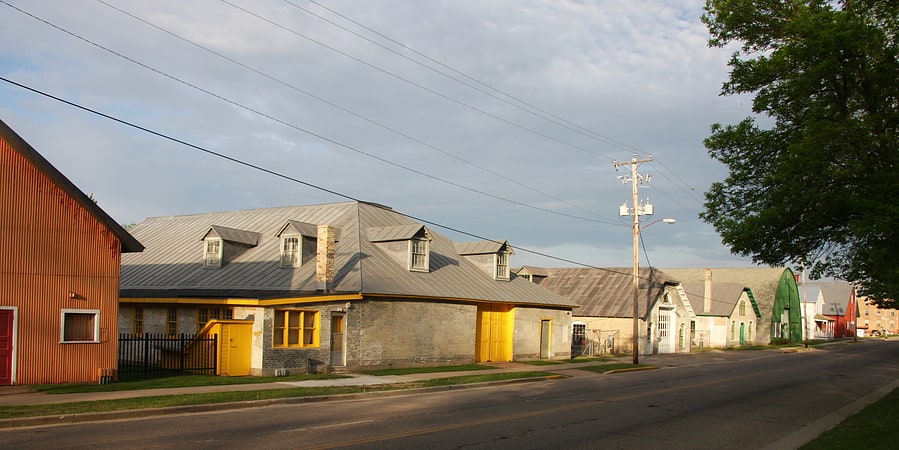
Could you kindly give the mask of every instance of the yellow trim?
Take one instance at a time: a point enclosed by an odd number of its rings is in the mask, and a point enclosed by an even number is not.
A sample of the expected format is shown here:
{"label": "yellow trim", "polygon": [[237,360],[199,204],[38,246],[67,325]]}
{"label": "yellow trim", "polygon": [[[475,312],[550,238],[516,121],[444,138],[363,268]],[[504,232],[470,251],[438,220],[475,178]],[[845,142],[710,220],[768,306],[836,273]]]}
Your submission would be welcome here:
{"label": "yellow trim", "polygon": [[413,295],[391,294],[364,294],[368,298],[388,298],[409,299],[439,301],[458,302],[480,304],[497,304],[510,305],[513,307],[546,307],[565,310],[566,309],[572,309],[579,306],[575,305],[564,305],[536,303],[523,303],[514,301],[492,300],[473,299],[467,298],[445,297],[421,296]]}
{"label": "yellow trim", "polygon": [[386,298],[407,299],[484,304],[506,304],[515,307],[546,307],[564,310],[569,310],[578,306],[574,305],[565,305],[534,303],[524,303],[512,301],[484,300],[479,299],[392,294],[341,294],[333,295],[294,297],[263,300],[246,298],[237,298],[219,299],[180,297],[168,298],[119,298],[121,304],[175,304],[208,305],[253,306],[275,306],[289,304],[309,303],[339,301],[358,301],[367,298]]}
{"label": "yellow trim", "polygon": [[289,304],[340,301],[356,301],[364,299],[361,294],[346,294],[342,295],[332,295],[308,297],[298,297],[271,299],[264,300],[256,299],[233,298],[223,299],[195,298],[184,297],[170,298],[120,298],[119,302],[125,304],[175,304],[208,305],[247,306],[273,306]]}

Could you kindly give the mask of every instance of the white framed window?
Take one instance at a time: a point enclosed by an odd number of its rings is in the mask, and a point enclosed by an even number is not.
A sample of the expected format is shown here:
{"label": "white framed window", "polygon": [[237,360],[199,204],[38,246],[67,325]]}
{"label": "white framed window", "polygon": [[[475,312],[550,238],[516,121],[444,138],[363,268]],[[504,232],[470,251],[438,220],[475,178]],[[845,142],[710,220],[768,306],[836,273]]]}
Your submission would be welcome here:
{"label": "white framed window", "polygon": [[204,267],[209,268],[220,268],[222,264],[222,240],[217,238],[206,238],[204,241]]}
{"label": "white framed window", "polygon": [[282,243],[281,248],[281,267],[300,267],[300,239],[299,235],[288,235],[281,238]]}
{"label": "white framed window", "polygon": [[410,242],[409,270],[413,271],[426,272],[429,270],[429,239],[411,239]]}
{"label": "white framed window", "polygon": [[496,254],[496,261],[495,278],[498,280],[510,280],[509,263],[509,253],[505,252],[501,252]]}
{"label": "white framed window", "polygon": [[100,343],[100,326],[99,322],[100,310],[76,309],[62,309],[60,317],[60,343]]}

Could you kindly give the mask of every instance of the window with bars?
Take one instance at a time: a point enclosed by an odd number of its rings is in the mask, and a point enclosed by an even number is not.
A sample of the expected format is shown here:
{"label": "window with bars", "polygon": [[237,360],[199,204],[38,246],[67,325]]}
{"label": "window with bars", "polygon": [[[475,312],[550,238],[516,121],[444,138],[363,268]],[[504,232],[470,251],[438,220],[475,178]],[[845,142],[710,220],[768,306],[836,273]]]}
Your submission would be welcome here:
{"label": "window with bars", "polygon": [[582,323],[575,323],[572,325],[573,335],[573,341],[575,345],[586,345],[586,325]]}
{"label": "window with bars", "polygon": [[746,302],[743,300],[741,300],[739,304],[739,313],[741,316],[745,316],[746,314]]}
{"label": "window with bars", "polygon": [[99,323],[100,310],[86,310],[64,309],[61,312],[61,343],[96,343],[100,342]]}
{"label": "window with bars", "polygon": [[319,346],[319,311],[297,310],[274,310],[272,346],[277,348],[298,347],[315,347]]}

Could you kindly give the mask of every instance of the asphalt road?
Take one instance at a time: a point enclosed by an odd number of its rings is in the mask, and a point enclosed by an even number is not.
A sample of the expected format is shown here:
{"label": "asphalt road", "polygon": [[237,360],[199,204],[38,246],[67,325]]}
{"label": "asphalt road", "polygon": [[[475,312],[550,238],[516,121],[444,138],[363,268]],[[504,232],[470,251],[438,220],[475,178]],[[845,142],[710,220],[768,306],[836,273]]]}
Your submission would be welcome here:
{"label": "asphalt road", "polygon": [[369,398],[358,400],[275,406],[230,411],[0,431],[0,447],[30,449],[75,448],[230,448],[241,449],[296,448],[436,449],[449,448],[565,448],[690,449],[713,448],[794,448],[863,406],[899,380],[899,341],[866,341],[856,344],[836,345],[808,352],[784,353],[765,351],[725,352],[683,356],[649,356],[641,362],[659,365],[662,369],[609,375],[585,374],[568,379]]}

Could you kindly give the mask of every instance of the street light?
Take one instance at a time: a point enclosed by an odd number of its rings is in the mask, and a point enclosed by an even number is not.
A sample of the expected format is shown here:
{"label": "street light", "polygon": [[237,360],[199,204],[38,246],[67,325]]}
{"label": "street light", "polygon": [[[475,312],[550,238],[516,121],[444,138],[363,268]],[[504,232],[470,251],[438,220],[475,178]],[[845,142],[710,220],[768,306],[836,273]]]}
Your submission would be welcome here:
{"label": "street light", "polygon": [[663,222],[669,224],[677,223],[675,219],[671,218],[658,219],[647,224],[641,228],[639,224],[639,218],[640,214],[638,208],[634,208],[633,219],[633,365],[639,365],[639,311],[638,307],[639,301],[639,236],[640,231],[656,223]]}

